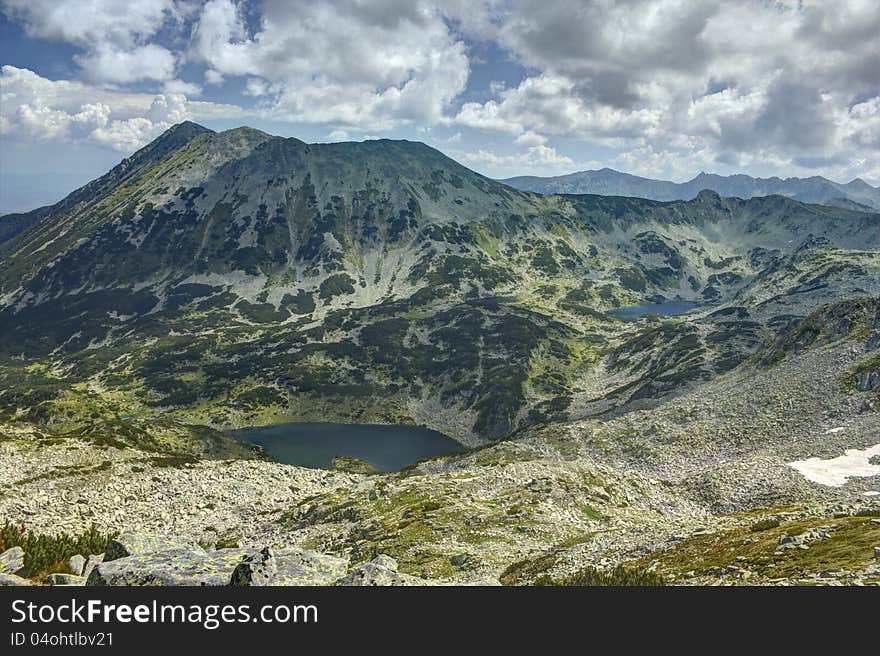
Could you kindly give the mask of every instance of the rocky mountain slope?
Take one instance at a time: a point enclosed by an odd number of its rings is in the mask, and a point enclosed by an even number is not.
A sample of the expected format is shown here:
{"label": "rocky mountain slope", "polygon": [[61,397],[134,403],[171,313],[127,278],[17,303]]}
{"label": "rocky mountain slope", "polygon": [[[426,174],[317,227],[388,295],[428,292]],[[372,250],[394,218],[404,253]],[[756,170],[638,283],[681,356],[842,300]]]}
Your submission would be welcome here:
{"label": "rocky mountain slope", "polygon": [[868,211],[880,209],[880,189],[858,179],[845,184],[837,183],[820,176],[805,178],[755,178],[742,174],[723,176],[703,172],[687,182],[681,183],[645,178],[606,168],[550,177],[522,176],[501,180],[506,184],[520,190],[546,194],[595,194],[637,197],[664,201],[693,199],[703,190],[711,190],[724,197],[749,198],[774,195],[780,195],[804,202]]}
{"label": "rocky mountain slope", "polygon": [[[878,441],[880,214],[804,203],[779,195],[739,200],[704,191],[691,200],[660,201],[592,195],[541,197],[482,177],[423,144],[387,140],[313,145],[244,128],[219,133],[182,123],[88,186],[48,209],[0,218],[0,509],[3,517],[41,533],[131,529],[177,534],[216,546],[232,533],[241,547],[309,548],[358,565],[384,553],[397,561],[401,573],[435,580],[531,583],[600,564],[660,570],[673,581],[718,582],[727,566],[752,572],[724,580],[792,583],[834,568],[800,554],[797,566],[764,559],[772,541],[817,531],[847,554],[839,569],[859,581],[873,582],[871,502],[880,485],[867,455]],[[439,430],[473,449],[390,474],[312,470],[272,463],[224,430],[233,427],[314,420],[362,423],[417,423]],[[792,464],[840,457],[854,449],[841,486],[811,479]],[[688,314],[620,320],[610,310],[674,300],[693,306]],[[759,521],[778,522],[741,561],[726,562],[723,552]],[[721,551],[688,579],[682,561],[715,534]]]}
{"label": "rocky mountain slope", "polygon": [[[0,324],[5,340],[0,376],[7,382],[0,404],[7,412],[65,424],[67,415],[97,415],[110,392],[136,417],[157,415],[218,427],[322,417],[354,421],[425,423],[470,445],[510,436],[524,427],[661,394],[731,369],[781,326],[833,299],[878,291],[878,215],[803,204],[778,196],[737,201],[705,192],[690,202],[661,202],[593,196],[543,197],[521,193],[475,174],[423,144],[387,141],[310,145],[244,128],[218,133],[183,123],[100,179],[62,201],[0,245]],[[664,324],[640,331],[606,315],[606,310],[670,298],[693,301],[701,307],[693,322]],[[625,357],[648,344],[662,346],[655,358]],[[606,362],[612,375],[594,390],[598,362]]]}

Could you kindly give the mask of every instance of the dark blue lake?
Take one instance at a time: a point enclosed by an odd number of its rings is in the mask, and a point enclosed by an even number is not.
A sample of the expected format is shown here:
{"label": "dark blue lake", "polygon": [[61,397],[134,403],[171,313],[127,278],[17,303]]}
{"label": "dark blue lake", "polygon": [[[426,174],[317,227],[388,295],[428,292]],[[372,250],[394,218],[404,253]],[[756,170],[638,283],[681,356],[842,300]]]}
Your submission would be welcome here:
{"label": "dark blue lake", "polygon": [[688,301],[668,301],[663,303],[645,304],[620,308],[608,311],[608,314],[617,318],[624,320],[633,320],[649,314],[655,314],[665,316],[674,316],[684,314],[697,307],[696,303]]}
{"label": "dark blue lake", "polygon": [[465,448],[453,439],[433,430],[411,426],[361,425],[328,423],[290,423],[264,427],[240,429],[231,431],[238,439],[262,446],[271,458],[279,462],[314,468],[328,468],[337,455],[361,459],[381,471],[396,471],[421,459],[437,455],[461,452]]}

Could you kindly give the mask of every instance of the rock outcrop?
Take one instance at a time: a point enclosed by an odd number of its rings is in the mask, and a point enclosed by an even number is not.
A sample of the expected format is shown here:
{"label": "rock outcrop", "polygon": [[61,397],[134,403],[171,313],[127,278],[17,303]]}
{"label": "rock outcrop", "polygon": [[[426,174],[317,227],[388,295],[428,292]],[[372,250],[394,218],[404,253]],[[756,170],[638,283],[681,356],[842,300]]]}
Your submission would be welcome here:
{"label": "rock outcrop", "polygon": [[348,561],[319,553],[313,551],[291,548],[276,550],[266,547],[258,552],[245,556],[232,573],[230,584],[234,586],[281,586],[328,585],[346,574]]}
{"label": "rock outcrop", "polygon": [[108,544],[103,560],[107,562],[122,558],[171,549],[185,549],[197,552],[203,551],[196,541],[178,536],[163,534],[150,534],[130,532],[124,532]]}
{"label": "rock outcrop", "polygon": [[187,540],[178,536],[128,532],[111,541],[103,558],[91,556],[85,566],[87,577],[68,574],[52,574],[43,581],[50,585],[136,586],[307,586],[330,585],[373,586],[412,586],[437,584],[427,580],[398,572],[397,561],[386,555],[380,555],[368,562],[350,568],[348,560],[300,548],[245,547],[208,550],[186,546]]}
{"label": "rock outcrop", "polygon": [[183,547],[173,547],[158,551],[141,553],[108,561],[105,555],[105,560],[94,568],[87,579],[86,585],[109,586],[212,586],[227,585],[234,570],[244,556],[248,555],[248,550],[235,548],[218,550],[207,552],[201,549],[191,549]]}
{"label": "rock outcrop", "polygon": [[21,547],[13,547],[0,554],[0,573],[5,574],[14,574],[24,567],[24,552]]}
{"label": "rock outcrop", "polygon": [[428,581],[398,572],[398,563],[392,558],[386,555],[379,555],[369,562],[354,567],[348,575],[338,581],[336,585],[349,586],[418,586],[431,584]]}

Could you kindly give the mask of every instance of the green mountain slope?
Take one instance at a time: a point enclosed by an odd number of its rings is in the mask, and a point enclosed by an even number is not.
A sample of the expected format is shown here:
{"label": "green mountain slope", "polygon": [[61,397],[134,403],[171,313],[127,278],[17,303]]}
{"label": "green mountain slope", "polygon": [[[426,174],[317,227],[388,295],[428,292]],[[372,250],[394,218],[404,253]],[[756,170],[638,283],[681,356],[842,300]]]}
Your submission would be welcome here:
{"label": "green mountain slope", "polygon": [[[618,412],[679,392],[732,370],[784,327],[832,300],[880,291],[880,237],[877,214],[801,203],[778,195],[741,201],[706,192],[689,201],[664,202],[605,196],[535,196],[482,177],[423,144],[390,140],[313,145],[244,128],[218,133],[182,123],[99,179],[48,210],[0,243],[0,348],[0,413],[79,430],[99,416],[164,417],[222,428],[290,419],[423,423],[471,444],[509,437],[541,423]],[[696,313],[683,319],[622,322],[606,314],[609,309],[677,298],[698,304]]]}

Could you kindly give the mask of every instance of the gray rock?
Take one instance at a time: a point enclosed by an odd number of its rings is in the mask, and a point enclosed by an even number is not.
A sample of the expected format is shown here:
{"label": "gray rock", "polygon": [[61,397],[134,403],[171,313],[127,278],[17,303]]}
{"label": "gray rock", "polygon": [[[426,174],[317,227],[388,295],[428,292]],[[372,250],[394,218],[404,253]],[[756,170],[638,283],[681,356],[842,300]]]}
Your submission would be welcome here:
{"label": "gray rock", "polygon": [[208,552],[179,547],[151,553],[143,553],[97,564],[88,577],[87,585],[125,586],[214,586],[227,585],[233,572],[244,556],[252,554],[253,550],[236,548],[224,549]]}
{"label": "gray rock", "polygon": [[29,586],[33,583],[27,579],[26,579],[13,574],[0,573],[0,587],[7,586]]}
{"label": "gray rock", "polygon": [[880,371],[871,371],[863,373],[857,375],[856,386],[859,391],[872,391],[880,387]]}
{"label": "gray rock", "polygon": [[147,533],[125,532],[108,543],[103,560],[107,562],[126,557],[176,549],[185,549],[196,552],[205,552],[195,540],[178,536],[159,533]]}
{"label": "gray rock", "polygon": [[92,571],[99,563],[103,562],[104,558],[104,554],[93,554],[88,557],[82,572],[82,576],[87,579]]}
{"label": "gray rock", "polygon": [[874,549],[874,557],[876,558],[880,558],[880,546],[875,546]]}
{"label": "gray rock", "polygon": [[7,574],[13,574],[24,567],[24,550],[20,547],[13,547],[0,554],[0,573]]}
{"label": "gray rock", "polygon": [[59,586],[81,586],[85,585],[86,579],[82,576],[63,573],[54,573],[49,575],[44,579],[44,583],[48,585]]}
{"label": "gray rock", "polygon": [[449,559],[450,563],[454,566],[461,569],[465,568],[471,559],[469,554],[462,553],[462,554],[453,555]]}
{"label": "gray rock", "polygon": [[68,562],[68,566],[71,571],[71,573],[77,576],[82,576],[85,568],[86,560],[82,555],[78,555],[78,554],[71,557]]}
{"label": "gray rock", "polygon": [[501,582],[496,578],[487,576],[462,583],[461,585],[469,587],[495,587],[502,586]]}
{"label": "gray rock", "polygon": [[326,585],[333,582],[345,574],[348,561],[312,551],[292,548],[282,549],[273,549],[266,547],[260,551],[244,557],[232,573],[229,585],[238,586],[283,586]]}
{"label": "gray rock", "polygon": [[409,575],[397,572],[397,562],[389,556],[383,554],[376,557],[371,561],[357,566],[346,576],[336,581],[336,585],[345,586],[415,586],[434,585],[430,581]]}

